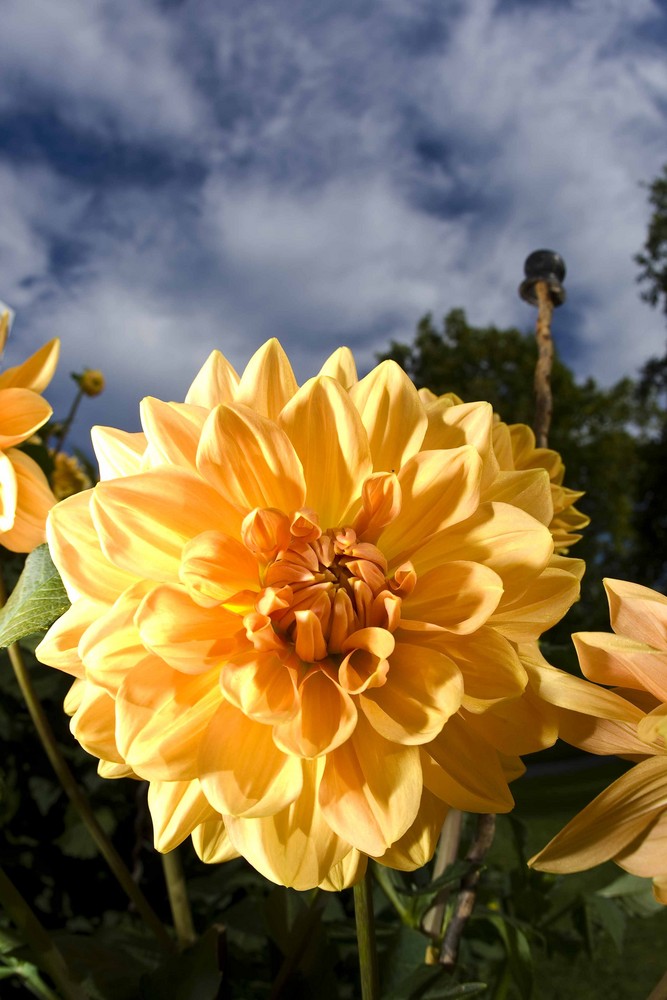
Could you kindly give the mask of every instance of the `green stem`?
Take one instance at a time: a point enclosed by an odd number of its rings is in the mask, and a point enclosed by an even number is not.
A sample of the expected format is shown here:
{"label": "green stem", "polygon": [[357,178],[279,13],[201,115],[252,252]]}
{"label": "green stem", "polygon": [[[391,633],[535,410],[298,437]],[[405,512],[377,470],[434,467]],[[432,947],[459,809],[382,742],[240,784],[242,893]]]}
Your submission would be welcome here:
{"label": "green stem", "polygon": [[162,863],[173,921],[178,943],[182,949],[193,944],[196,938],[181,859],[177,847],[166,854],[162,855]]}
{"label": "green stem", "polygon": [[57,452],[61,451],[66,437],[71,427],[79,406],[84,394],[80,387],[74,399],[68,415],[62,423],[60,431],[56,437],[54,450]]}
{"label": "green stem", "polygon": [[393,883],[388,869],[382,865],[378,865],[375,870],[375,876],[382,890],[392,904],[404,924],[410,927],[416,927],[416,922],[414,919],[411,911],[403,902]]}
{"label": "green stem", "polygon": [[372,875],[370,863],[363,879],[354,886],[355,917],[360,967],[361,989],[362,1000],[379,1000],[380,995],[374,918],[372,898]]}
{"label": "green stem", "polygon": [[85,995],[69,976],[67,967],[62,955],[52,941],[49,935],[22,896],[0,867],[0,902],[30,948],[38,966],[48,973],[66,1000],[85,1000]]}
{"label": "green stem", "polygon": [[26,704],[44,749],[62,787],[83,821],[98,849],[114,875],[142,918],[152,931],[165,951],[173,952],[174,945],[166,930],[132,877],[124,862],[99,824],[87,800],[81,791],[60,750],[43,708],[36,695],[19,646],[15,643],[8,647],[9,657]]}

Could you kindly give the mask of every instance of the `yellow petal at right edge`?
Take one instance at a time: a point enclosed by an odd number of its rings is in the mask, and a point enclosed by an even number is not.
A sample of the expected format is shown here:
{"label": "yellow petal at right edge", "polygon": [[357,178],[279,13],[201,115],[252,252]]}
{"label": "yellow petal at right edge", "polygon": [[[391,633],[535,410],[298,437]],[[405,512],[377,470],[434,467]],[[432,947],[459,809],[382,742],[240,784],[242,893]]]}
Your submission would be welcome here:
{"label": "yellow petal at right edge", "polygon": [[547,846],[529,861],[530,865],[540,870],[562,873],[584,870],[611,859],[620,854],[640,835],[649,828],[658,815],[667,808],[667,756],[661,755],[642,761],[614,782],[573,819]]}

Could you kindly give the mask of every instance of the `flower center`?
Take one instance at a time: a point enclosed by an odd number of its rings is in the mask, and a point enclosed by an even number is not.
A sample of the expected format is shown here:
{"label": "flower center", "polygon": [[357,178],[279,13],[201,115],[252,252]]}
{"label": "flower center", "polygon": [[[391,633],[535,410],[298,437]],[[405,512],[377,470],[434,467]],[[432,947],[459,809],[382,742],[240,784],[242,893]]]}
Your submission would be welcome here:
{"label": "flower center", "polygon": [[283,546],[272,545],[264,574],[264,586],[255,603],[256,613],[248,616],[245,624],[250,640],[266,648],[268,624],[278,639],[293,644],[296,654],[302,661],[311,662],[321,660],[332,654],[343,654],[346,640],[361,629],[372,627],[393,632],[399,624],[402,599],[412,591],[417,578],[409,562],[389,576],[385,557],[376,545],[360,540],[352,526],[322,532],[313,513],[298,512],[283,535]]}

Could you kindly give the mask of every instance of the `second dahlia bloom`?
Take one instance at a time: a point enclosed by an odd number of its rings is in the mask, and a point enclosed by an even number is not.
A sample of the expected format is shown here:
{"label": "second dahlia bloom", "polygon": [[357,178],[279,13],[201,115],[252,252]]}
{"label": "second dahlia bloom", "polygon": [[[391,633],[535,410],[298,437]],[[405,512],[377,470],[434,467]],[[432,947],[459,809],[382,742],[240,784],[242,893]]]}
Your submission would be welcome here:
{"label": "second dahlia bloom", "polygon": [[616,754],[638,762],[577,815],[530,863],[538,869],[556,872],[580,871],[609,860],[637,876],[652,877],[655,897],[667,906],[667,856],[664,849],[667,838],[667,597],[645,587],[608,578],[605,582],[614,634],[581,632],[573,636],[583,674],[591,681],[614,686],[614,691],[596,687],[572,677],[568,683],[550,668],[538,667],[543,695],[560,706],[561,736],[568,742],[597,754]]}
{"label": "second dahlia bloom", "polygon": [[[59,341],[55,339],[45,345],[22,364],[0,372],[0,545],[15,552],[29,552],[45,540],[45,527],[47,514],[56,501],[51,491],[46,477],[37,463],[17,447],[34,435],[47,421],[52,413],[51,407],[40,395],[53,377],[59,354]],[[8,313],[0,318],[0,354],[4,349],[8,328]]]}
{"label": "second dahlia bloom", "polygon": [[240,378],[220,353],[214,351],[181,404],[144,399],[140,435],[96,427],[93,434],[102,480],[94,489],[63,500],[49,516],[48,542],[73,604],[38,647],[38,658],[76,677],[67,700],[73,734],[100,762],[100,774],[147,779],[157,848],[167,851],[190,834],[201,858],[216,862],[241,854],[269,878],[299,888],[348,886],[362,874],[367,856],[409,870],[429,860],[448,807],[502,813],[513,805],[507,781],[523,771],[518,755],[556,739],[552,712],[533,693],[514,644],[533,640],[560,617],[577,594],[572,575],[551,573],[553,504],[546,472],[507,473],[492,498],[492,411],[488,404],[471,404],[450,427],[433,428],[415,387],[398,365],[385,361],[359,382],[349,351],[335,352],[318,375],[299,388],[283,350],[274,339],[256,353]]}

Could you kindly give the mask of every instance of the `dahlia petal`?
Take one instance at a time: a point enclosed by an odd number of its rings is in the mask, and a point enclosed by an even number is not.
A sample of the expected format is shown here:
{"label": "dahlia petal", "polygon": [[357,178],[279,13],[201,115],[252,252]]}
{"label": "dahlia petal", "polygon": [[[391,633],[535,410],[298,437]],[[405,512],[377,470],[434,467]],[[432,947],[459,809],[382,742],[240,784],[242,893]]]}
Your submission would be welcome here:
{"label": "dahlia petal", "polygon": [[544,525],[549,526],[553,517],[554,508],[548,474],[544,469],[528,469],[528,470],[500,472],[493,481],[482,493],[483,501],[507,502],[523,510]]}
{"label": "dahlia petal", "polygon": [[148,804],[153,824],[154,848],[161,853],[167,853],[184,841],[197,826],[212,818],[219,818],[204,795],[197,781],[151,781],[148,790]]}
{"label": "dahlia petal", "polygon": [[153,579],[162,582],[177,582],[182,551],[188,540],[204,531],[218,529],[221,524],[234,535],[240,530],[241,517],[219,494],[197,476],[183,469],[161,467],[142,474],[99,484],[92,493],[91,510],[102,551],[117,566],[138,577]]}
{"label": "dahlia petal", "polygon": [[79,596],[107,604],[113,603],[117,597],[136,581],[137,577],[119,568],[109,561],[102,551],[90,511],[91,491],[85,491],[67,498],[56,505],[49,514],[46,533],[50,551],[64,583],[69,598],[73,603]]}
{"label": "dahlia petal", "polygon": [[16,513],[18,486],[13,465],[6,453],[0,453],[0,532],[9,531],[13,526]]}
{"label": "dahlia petal", "polygon": [[238,646],[239,636],[244,637],[242,621],[239,616],[221,607],[207,608],[193,602],[186,590],[182,586],[162,585],[154,588],[145,596],[136,613],[135,622],[143,645],[160,657],[173,668],[188,674],[198,674],[220,665]]}
{"label": "dahlia petal", "polygon": [[494,571],[480,564],[466,561],[452,561],[428,571],[418,577],[414,591],[403,600],[401,614],[404,619],[427,622],[437,625],[451,632],[464,635],[477,631],[495,611],[503,594],[502,580]]}
{"label": "dahlia petal", "polygon": [[192,599],[203,606],[211,606],[225,602],[236,594],[246,590],[258,591],[261,587],[256,557],[240,542],[218,531],[206,531],[196,536],[184,545],[179,573],[180,582],[185,586]]}
{"label": "dahlia petal", "polygon": [[233,367],[222,354],[219,350],[213,350],[196,376],[187,393],[185,399],[185,404],[200,406],[210,410],[218,404],[232,402],[239,382],[239,377]]}
{"label": "dahlia petal", "polygon": [[320,370],[318,375],[332,377],[341,384],[343,388],[348,389],[358,381],[357,370],[353,355],[349,348],[345,347],[340,347],[329,356]]}
{"label": "dahlia petal", "polygon": [[121,477],[134,475],[142,471],[144,455],[148,443],[146,437],[142,432],[132,433],[113,428],[96,425],[91,430],[91,439],[99,467],[100,480],[104,481]]}
{"label": "dahlia petal", "polygon": [[[667,651],[667,597],[656,591],[639,585],[619,580],[605,579],[604,583],[609,603],[611,626],[615,633],[636,641],[645,643],[659,650]],[[663,700],[667,700],[667,696],[662,696]]]}
{"label": "dahlia petal", "polygon": [[402,640],[440,650],[452,659],[462,674],[465,692],[463,702],[468,711],[483,712],[496,702],[516,698],[522,694],[529,679],[517,653],[510,643],[488,626],[484,626],[475,633],[465,636],[456,636],[442,632],[433,634],[413,630],[411,622],[403,621],[398,634]]}
{"label": "dahlia petal", "polygon": [[437,566],[450,560],[465,560],[483,563],[501,576],[505,592],[503,604],[508,603],[525,592],[532,582],[545,568],[553,553],[553,543],[549,529],[521,510],[506,503],[485,502],[466,520],[445,529],[415,550],[411,558],[418,576]]}
{"label": "dahlia petal", "polygon": [[231,704],[223,702],[218,708],[210,721],[200,747],[198,769],[202,788],[212,806],[223,815],[251,817],[269,816],[286,807],[300,795],[303,778],[300,758],[281,753],[273,741],[271,727],[251,720]]}
{"label": "dahlia petal", "polygon": [[380,856],[407,831],[417,814],[421,796],[422,782],[418,748],[414,747],[399,747],[377,735],[361,714],[353,737],[327,755],[324,773],[320,784],[319,799],[327,823],[345,841],[370,856]]}
{"label": "dahlia petal", "polygon": [[367,855],[353,848],[339,863],[333,866],[325,878],[318,884],[322,890],[337,892],[357,884],[366,874],[368,859]]}
{"label": "dahlia petal", "polygon": [[221,863],[239,857],[239,853],[230,841],[224,822],[221,817],[217,817],[206,820],[194,829],[192,833],[192,840],[195,851],[200,860],[208,864]]}
{"label": "dahlia petal", "polygon": [[647,832],[656,818],[667,806],[667,759],[661,755],[642,761],[616,780],[588,805],[555,836],[543,850],[529,860],[529,864],[536,869],[560,873],[584,870],[623,854],[639,836]]}
{"label": "dahlia petal", "polygon": [[305,675],[299,685],[300,710],[288,719],[275,725],[273,735],[276,745],[287,753],[306,758],[313,758],[332,751],[351,737],[357,723],[357,710],[351,697],[336,681],[326,668],[311,668]]}
{"label": "dahlia petal", "polygon": [[412,558],[412,553],[423,547],[425,542],[448,527],[468,518],[478,506],[481,463],[478,453],[469,445],[446,452],[438,451],[422,452],[412,457],[403,467],[398,476],[402,494],[402,509],[381,535],[381,548],[389,563],[396,566]]}
{"label": "dahlia petal", "polygon": [[45,526],[47,517],[56,500],[41,469],[35,461],[18,449],[13,448],[6,452],[14,471],[17,489],[15,514],[12,526],[0,538],[3,547],[15,552],[29,552],[46,540]]}
{"label": "dahlia petal", "polygon": [[664,905],[667,905],[667,876],[653,877],[653,892],[656,900]]}
{"label": "dahlia petal", "polygon": [[173,670],[159,658],[148,655],[145,660],[132,667],[123,681],[116,696],[116,740],[123,759],[140,776],[149,780],[191,780],[198,777],[197,756],[202,738],[221,700],[217,671],[192,676]]}
{"label": "dahlia petal", "polygon": [[559,621],[578,598],[580,589],[579,580],[568,571],[547,567],[539,577],[533,581],[527,593],[511,602],[501,601],[500,606],[490,617],[489,624],[498,632],[513,642],[522,643],[536,640],[548,629]]}
{"label": "dahlia petal", "polygon": [[222,690],[229,701],[251,719],[264,723],[277,723],[293,716],[299,707],[295,670],[284,663],[280,656],[272,650],[265,651],[253,649],[246,652],[236,654],[222,667],[220,682]]}
{"label": "dahlia petal", "polygon": [[482,476],[481,485],[483,490],[497,478],[499,468],[493,447],[493,434],[494,418],[492,406],[486,402],[460,403],[452,405],[451,400],[445,396],[431,400],[426,407],[428,416],[428,427],[422,445],[423,450],[456,448],[466,445],[473,445],[482,459]]}
{"label": "dahlia petal", "polygon": [[350,397],[360,415],[368,436],[374,471],[384,471],[393,472],[400,469],[407,460],[419,451],[427,426],[427,417],[415,386],[404,371],[393,361],[388,360],[375,367],[369,374],[350,388]]}
{"label": "dahlia petal", "polygon": [[141,421],[148,445],[152,465],[166,464],[184,468],[194,471],[199,440],[209,411],[201,407],[177,403],[168,403],[152,397],[146,397],[141,401],[140,408]]}
{"label": "dahlia petal", "polygon": [[235,393],[235,402],[246,404],[258,413],[272,420],[276,420],[282,409],[297,392],[298,386],[291,366],[286,354],[277,339],[271,338],[253,355],[245,369]]}
{"label": "dahlia petal", "polygon": [[473,735],[459,716],[452,716],[436,738],[421,749],[425,786],[434,794],[448,804],[463,811],[504,813],[510,811],[514,804],[497,751],[477,733]]}
{"label": "dahlia petal", "polygon": [[24,362],[17,366],[11,367],[0,374],[0,390],[18,387],[38,393],[43,392],[54,376],[58,361],[60,350],[60,340],[56,338],[50,341],[39,349]]}
{"label": "dahlia petal", "polygon": [[49,419],[53,412],[51,406],[38,394],[28,389],[20,388],[6,388],[0,394],[0,426],[3,430],[0,434],[0,449],[5,450],[10,447],[20,444],[33,435]]}
{"label": "dahlia petal", "polygon": [[394,520],[400,511],[402,502],[401,491],[397,475],[390,473],[375,473],[364,481],[362,489],[362,506],[353,523],[353,528],[360,541],[374,543],[379,537],[386,526]]}
{"label": "dahlia petal", "polygon": [[114,702],[107,692],[88,681],[84,685],[80,703],[71,718],[70,727],[71,732],[85,750],[96,757],[117,763],[124,763],[123,757],[119,753],[115,738],[115,715]]}
{"label": "dahlia petal", "polygon": [[231,504],[247,511],[256,508],[275,508],[291,511],[303,506],[306,491],[303,470],[289,438],[275,422],[241,405],[224,405],[212,410],[202,432],[197,459],[200,474]]}
{"label": "dahlia petal", "polygon": [[645,644],[621,635],[589,632],[572,635],[582,671],[588,679],[597,683],[650,691],[661,701],[667,701],[667,651],[659,651],[649,648]]}
{"label": "dahlia petal", "polygon": [[230,839],[236,848],[255,868],[272,881],[301,891],[314,888],[323,880],[334,865],[338,864],[349,851],[349,845],[341,840],[326,823],[317,800],[317,790],[323,765],[312,763],[303,765],[303,784],[299,797],[279,812],[264,818],[246,818],[226,817],[225,821]]}
{"label": "dahlia petal", "polygon": [[141,780],[136,776],[131,768],[124,764],[110,761],[100,760],[97,768],[97,772],[100,777],[113,780],[121,778],[132,778],[136,780]]}
{"label": "dahlia petal", "polygon": [[[78,654],[85,665],[86,677],[114,697],[130,668],[147,658],[147,651],[141,640],[134,619],[138,605],[146,593],[146,584],[142,580],[122,594],[110,608],[91,605],[100,609],[81,636],[78,647]],[[76,608],[82,601],[77,601],[71,608]]]}
{"label": "dahlia petal", "polygon": [[418,815],[409,830],[380,857],[375,859],[381,864],[394,869],[405,871],[413,871],[422,867],[430,861],[434,854],[449,807],[426,789],[424,789]]}
{"label": "dahlia petal", "polygon": [[388,679],[384,686],[367,690],[359,697],[359,704],[372,727],[383,737],[395,743],[410,745],[426,743],[439,733],[445,723],[459,708],[463,694],[463,681],[459,670],[451,659],[439,651],[399,642],[391,656]]}
{"label": "dahlia petal", "polygon": [[67,610],[51,627],[35,650],[38,661],[82,679],[85,675],[84,665],[78,650],[80,639],[86,631],[108,608],[104,605],[81,597],[71,605]]}
{"label": "dahlia petal", "polygon": [[639,834],[635,841],[614,857],[615,863],[632,874],[642,877],[651,877],[655,875],[664,874],[667,867],[666,855],[667,845],[667,812],[662,811],[646,829]]}
{"label": "dahlia petal", "polygon": [[301,462],[306,483],[306,505],[317,512],[323,528],[331,528],[339,525],[358,497],[360,484],[373,472],[367,435],[361,420],[348,395],[339,383],[326,376],[308,380],[285,407],[280,416],[280,423],[288,435]]}
{"label": "dahlia petal", "polygon": [[491,706],[482,714],[461,710],[466,724],[472,731],[477,733],[503,755],[517,757],[553,746],[559,734],[557,709],[541,701],[528,686],[521,696],[513,699],[499,702]]}

